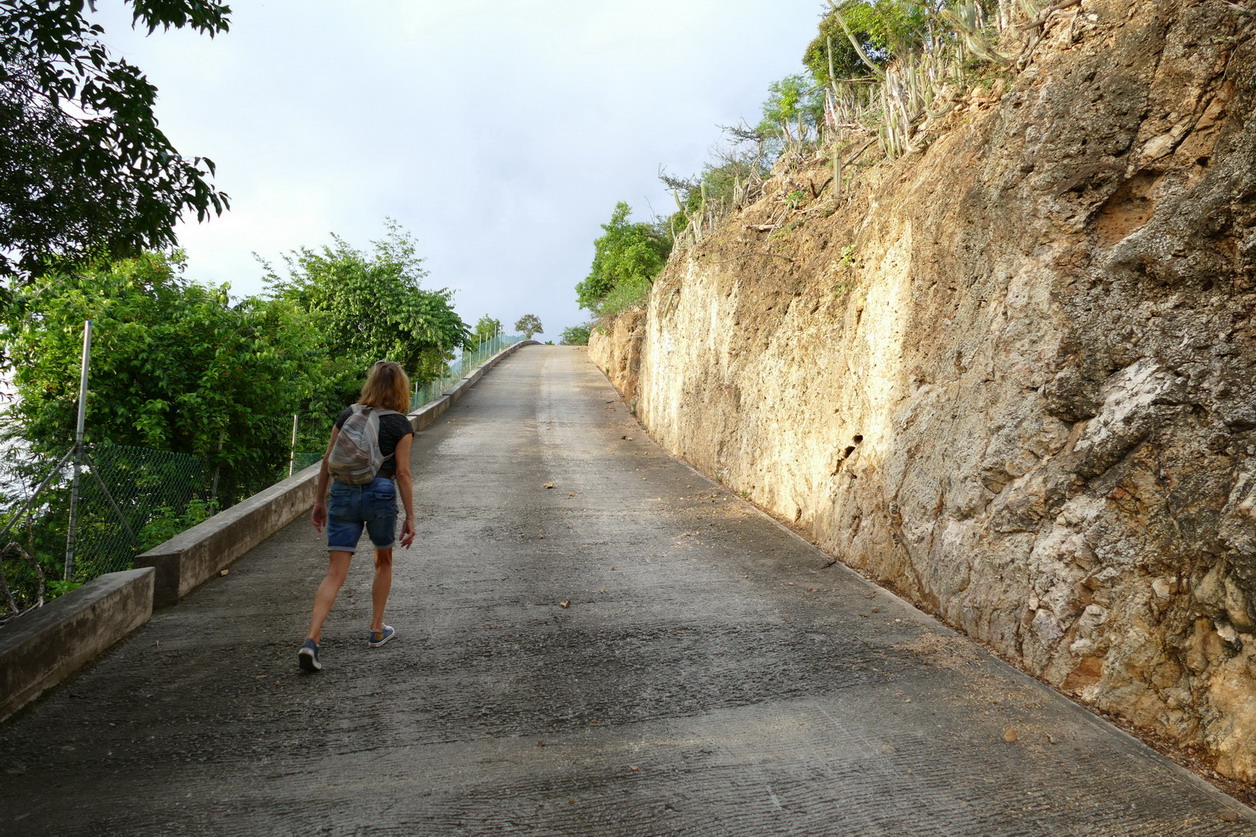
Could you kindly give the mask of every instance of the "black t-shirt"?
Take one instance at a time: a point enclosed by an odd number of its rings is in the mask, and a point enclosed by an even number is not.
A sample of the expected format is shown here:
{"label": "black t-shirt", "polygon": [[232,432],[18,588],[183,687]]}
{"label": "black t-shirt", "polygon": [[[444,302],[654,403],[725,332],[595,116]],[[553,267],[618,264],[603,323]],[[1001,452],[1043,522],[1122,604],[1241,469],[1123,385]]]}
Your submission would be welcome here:
{"label": "black t-shirt", "polygon": [[[394,453],[398,442],[406,436],[413,434],[413,429],[408,418],[399,414],[388,414],[380,417],[379,424],[379,444],[381,453],[385,458],[376,476],[380,477],[393,478],[396,471]],[[340,415],[334,424],[337,429],[341,428],[346,420],[352,413],[352,407],[348,407]]]}

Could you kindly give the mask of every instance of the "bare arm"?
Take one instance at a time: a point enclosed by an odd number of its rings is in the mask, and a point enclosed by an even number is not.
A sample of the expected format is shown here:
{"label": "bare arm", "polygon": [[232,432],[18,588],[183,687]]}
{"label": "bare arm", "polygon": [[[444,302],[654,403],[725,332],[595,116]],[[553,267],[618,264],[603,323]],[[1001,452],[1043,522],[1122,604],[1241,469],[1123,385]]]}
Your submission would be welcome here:
{"label": "bare arm", "polygon": [[326,522],[327,515],[326,508],[326,499],[330,480],[327,459],[338,437],[339,428],[333,428],[328,446],[321,461],[320,470],[316,486],[314,503],[311,515],[311,520],[317,531],[321,532]]}
{"label": "bare arm", "polygon": [[413,438],[413,434],[408,434],[398,441],[394,454],[395,468],[395,482],[400,495],[405,518],[402,526],[401,543],[403,547],[409,548],[413,541],[415,536],[412,481],[410,469],[410,456]]}

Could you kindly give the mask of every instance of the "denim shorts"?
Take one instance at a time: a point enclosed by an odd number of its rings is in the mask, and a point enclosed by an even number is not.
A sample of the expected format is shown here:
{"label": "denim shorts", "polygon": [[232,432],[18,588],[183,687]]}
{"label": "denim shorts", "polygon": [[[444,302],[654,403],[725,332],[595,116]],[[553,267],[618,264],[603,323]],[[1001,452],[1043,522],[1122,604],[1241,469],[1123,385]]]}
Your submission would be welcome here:
{"label": "denim shorts", "polygon": [[350,485],[333,480],[327,506],[328,551],[355,551],[364,527],[376,549],[386,549],[394,546],[397,513],[395,484],[392,479],[376,477],[370,484]]}

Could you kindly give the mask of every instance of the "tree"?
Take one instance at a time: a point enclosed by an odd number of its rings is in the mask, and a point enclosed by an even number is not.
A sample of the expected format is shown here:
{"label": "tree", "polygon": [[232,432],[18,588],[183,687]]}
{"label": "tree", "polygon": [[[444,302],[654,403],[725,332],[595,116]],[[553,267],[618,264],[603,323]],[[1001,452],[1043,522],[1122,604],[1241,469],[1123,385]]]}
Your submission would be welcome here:
{"label": "tree", "polygon": [[893,58],[919,48],[929,36],[929,11],[940,4],[934,0],[928,3],[912,0],[842,0],[820,22],[818,35],[807,48],[802,59],[818,86],[824,88],[835,81],[866,76],[873,72],[859,52],[876,66],[883,66]]}
{"label": "tree", "polygon": [[47,272],[17,290],[0,326],[0,342],[13,363],[13,381],[19,397],[10,412],[9,435],[23,439],[24,447],[37,455],[59,457],[73,444],[76,420],[83,321],[93,319],[93,346],[89,378],[87,441],[144,447],[193,455],[226,472],[225,483],[238,488],[237,496],[246,495],[271,482],[287,458],[291,416],[309,396],[315,380],[316,335],[290,305],[252,298],[233,305],[226,287],[204,287],[183,278],[181,257],[147,253],[135,259],[97,262],[74,272]]}
{"label": "tree", "polygon": [[476,324],[468,346],[474,348],[485,342],[491,340],[501,334],[503,330],[502,323],[486,314],[479,319]]}
{"label": "tree", "polygon": [[[136,67],[111,57],[101,40],[104,28],[86,21],[83,0],[0,0],[0,276],[30,277],[47,268],[50,259],[68,267],[97,257],[103,250],[120,257],[175,245],[174,224],[189,210],[202,221],[229,208],[228,195],[215,190],[206,179],[215,173],[211,159],[181,157],[160,129],[153,111],[157,90]],[[211,36],[228,28],[230,9],[218,0],[131,0],[135,22],[150,30],[188,27]]]}
{"label": "tree", "polygon": [[560,341],[562,345],[579,346],[588,344],[590,333],[591,324],[583,324],[570,327],[562,331]]}
{"label": "tree", "polygon": [[540,320],[535,314],[525,314],[514,325],[515,330],[524,333],[525,339],[531,340],[534,334],[543,333],[543,328]]}
{"label": "tree", "polygon": [[[0,316],[0,348],[12,361],[10,376],[18,395],[6,414],[6,453],[0,503],[23,501],[74,443],[84,319],[94,321],[87,405],[86,439],[91,472],[110,486],[108,503],[93,478],[84,477],[75,530],[79,551],[71,584],[116,567],[140,550],[273,483],[288,463],[292,418],[323,380],[317,338],[301,311],[282,301],[249,298],[234,304],[226,287],[202,287],[183,278],[181,257],[150,253],[126,260],[93,262],[76,271],[47,271],[16,288]],[[54,480],[20,523],[19,552],[11,546],[0,553],[0,573],[15,596],[9,604],[22,609],[39,601],[43,577],[61,575],[70,513],[70,489],[65,480]],[[133,540],[114,513],[114,501],[139,541]],[[318,431],[324,445],[330,417]]]}
{"label": "tree", "polygon": [[393,221],[386,221],[388,236],[374,243],[374,253],[363,253],[333,234],[333,245],[316,251],[307,248],[292,252],[287,258],[289,277],[283,280],[271,271],[269,281],[273,296],[297,306],[308,317],[308,327],[318,334],[321,350],[333,365],[326,371],[335,381],[340,394],[333,399],[342,405],[352,399],[368,366],[380,359],[398,361],[416,383],[423,384],[438,377],[455,349],[468,339],[468,328],[453,309],[451,290],[423,290],[419,283],[426,274],[412,238]]}
{"label": "tree", "polygon": [[618,289],[640,294],[647,290],[653,279],[665,265],[671,249],[671,238],[656,225],[627,221],[632,209],[627,203],[619,201],[608,224],[601,225],[604,232],[594,243],[595,254],[589,275],[576,286],[580,306],[595,312],[607,297]]}

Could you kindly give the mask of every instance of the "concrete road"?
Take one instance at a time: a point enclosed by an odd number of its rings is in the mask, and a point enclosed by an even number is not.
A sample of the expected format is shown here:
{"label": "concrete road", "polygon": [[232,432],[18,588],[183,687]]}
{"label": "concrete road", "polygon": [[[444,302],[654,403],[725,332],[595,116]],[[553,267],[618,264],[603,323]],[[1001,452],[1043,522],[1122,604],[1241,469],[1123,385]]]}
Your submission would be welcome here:
{"label": "concrete road", "polygon": [[654,446],[580,349],[536,346],[507,359],[414,445],[421,538],[399,557],[389,619],[400,638],[379,650],[366,649],[371,561],[360,551],[325,634],[321,674],[299,673],[295,654],[325,562],[323,543],[304,519],[289,527],[0,730],[0,832],[6,834],[785,835],[1256,835],[1253,812],[840,566]]}

